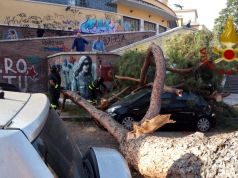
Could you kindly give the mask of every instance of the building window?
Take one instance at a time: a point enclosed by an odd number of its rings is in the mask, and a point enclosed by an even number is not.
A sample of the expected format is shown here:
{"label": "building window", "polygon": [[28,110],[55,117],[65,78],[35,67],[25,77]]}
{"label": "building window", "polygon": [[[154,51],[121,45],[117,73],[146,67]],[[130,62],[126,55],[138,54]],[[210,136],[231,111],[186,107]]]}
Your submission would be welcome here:
{"label": "building window", "polygon": [[87,7],[87,3],[86,0],[76,0],[76,5],[83,7]]}
{"label": "building window", "polygon": [[156,31],[156,24],[155,23],[147,22],[149,21],[144,21],[144,30],[151,30]]}
{"label": "building window", "polygon": [[169,21],[168,24],[169,24],[169,28],[172,28],[170,29],[177,27],[177,22],[175,21]]}
{"label": "building window", "polygon": [[117,8],[116,4],[114,3],[110,0],[99,0],[101,1],[97,0],[75,0],[76,2],[75,4],[78,6],[90,8],[102,10],[106,11],[115,12],[116,12],[116,8]]}
{"label": "building window", "polygon": [[167,29],[166,27],[159,25],[159,33],[165,32]]}
{"label": "building window", "polygon": [[61,4],[67,5],[72,3],[72,0],[33,0],[36,1],[46,2],[50,3]]}
{"label": "building window", "polygon": [[139,31],[140,27],[140,20],[138,19],[136,19],[128,17],[123,17],[123,26],[125,31]]}

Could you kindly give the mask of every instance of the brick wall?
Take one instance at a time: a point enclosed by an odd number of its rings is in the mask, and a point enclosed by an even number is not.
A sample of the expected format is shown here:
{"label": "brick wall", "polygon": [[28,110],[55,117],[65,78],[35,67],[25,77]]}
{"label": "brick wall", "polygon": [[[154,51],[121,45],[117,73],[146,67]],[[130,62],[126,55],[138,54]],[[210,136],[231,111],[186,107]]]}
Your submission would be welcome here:
{"label": "brick wall", "polygon": [[[47,56],[60,52],[69,51],[72,45],[74,37],[58,37],[38,38],[30,39],[8,40],[0,41],[0,82],[8,82],[20,87],[23,91],[32,92],[43,92],[47,91],[47,78],[48,64]],[[137,32],[129,33],[125,32],[123,33],[119,33],[107,34],[103,35],[103,40],[105,44],[107,51],[113,50],[149,37],[156,34],[153,32]],[[96,37],[98,35],[85,35],[84,37],[88,40],[90,44],[86,48],[87,51],[91,51],[92,42]]]}
{"label": "brick wall", "polygon": [[[10,39],[9,38],[11,37],[10,34],[13,31],[16,35],[17,39],[28,38],[33,38],[37,37],[37,28],[21,27],[16,26],[12,26],[0,25],[0,40]],[[62,36],[68,36],[73,35],[73,31],[71,31],[55,30],[45,29],[44,32],[44,37]]]}

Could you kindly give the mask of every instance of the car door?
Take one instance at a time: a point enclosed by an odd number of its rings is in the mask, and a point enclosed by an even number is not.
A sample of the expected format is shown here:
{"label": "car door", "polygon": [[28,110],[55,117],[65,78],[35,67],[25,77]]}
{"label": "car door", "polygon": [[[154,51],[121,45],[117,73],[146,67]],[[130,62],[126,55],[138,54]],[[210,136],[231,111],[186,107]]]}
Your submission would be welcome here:
{"label": "car door", "polygon": [[133,115],[137,116],[138,120],[142,119],[146,113],[149,107],[150,103],[150,99],[151,93],[147,93],[141,97],[133,104],[133,108],[131,109],[133,113]]}
{"label": "car door", "polygon": [[168,125],[171,126],[174,128],[183,128],[187,129],[188,128],[195,123],[195,115],[193,107],[189,105],[188,98],[188,96],[185,92],[182,97],[178,96],[174,94],[167,95],[167,97],[165,98],[163,98],[162,105],[163,105],[162,109],[162,113],[167,114],[171,114],[171,119],[175,121],[177,123]]}
{"label": "car door", "polygon": [[185,93],[182,97],[177,96],[173,96],[172,99],[170,107],[170,110],[172,114],[172,119],[174,119],[175,120],[177,124],[176,125],[180,128],[185,128],[185,129],[189,128],[194,125],[196,120],[195,115],[195,105],[193,105],[191,100],[189,100]]}

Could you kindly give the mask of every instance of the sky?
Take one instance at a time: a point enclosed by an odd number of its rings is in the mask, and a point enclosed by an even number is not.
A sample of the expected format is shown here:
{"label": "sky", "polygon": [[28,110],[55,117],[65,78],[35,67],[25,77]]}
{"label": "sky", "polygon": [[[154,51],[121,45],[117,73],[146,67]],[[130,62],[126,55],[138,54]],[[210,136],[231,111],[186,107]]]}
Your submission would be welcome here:
{"label": "sky", "polygon": [[212,30],[213,28],[215,18],[219,17],[219,13],[222,9],[226,7],[226,1],[228,0],[169,0],[169,2],[171,5],[175,4],[179,4],[185,7],[182,8],[185,9],[197,9],[198,17],[198,23],[203,24],[209,29]]}

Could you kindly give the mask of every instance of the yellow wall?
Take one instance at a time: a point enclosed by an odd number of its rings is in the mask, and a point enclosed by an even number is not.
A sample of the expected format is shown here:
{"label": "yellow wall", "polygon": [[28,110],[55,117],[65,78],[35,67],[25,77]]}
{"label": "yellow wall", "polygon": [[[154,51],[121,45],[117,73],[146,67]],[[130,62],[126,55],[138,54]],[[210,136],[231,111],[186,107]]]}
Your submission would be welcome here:
{"label": "yellow wall", "polygon": [[169,13],[173,15],[176,15],[173,10],[168,7],[167,4],[169,2],[162,2],[161,0],[161,2],[158,0],[142,0],[148,3],[152,4],[163,9]]}
{"label": "yellow wall", "polygon": [[[117,12],[120,14],[124,14],[129,16],[132,17],[139,19],[140,19],[140,18],[150,22],[156,23],[160,23],[159,24],[164,26],[167,27],[167,21],[163,18],[157,15],[153,14],[148,11],[144,10],[143,12],[141,9],[134,8],[133,6],[133,9],[129,7],[124,6],[120,4],[118,4],[117,8]],[[132,13],[131,11],[132,9]],[[150,18],[149,16],[150,14]]]}
{"label": "yellow wall", "polygon": [[52,5],[44,3],[36,3],[14,0],[0,0],[0,24],[25,26],[47,28],[52,29],[73,30],[78,29],[80,24],[84,22],[88,19],[91,19],[90,24],[86,25],[93,28],[95,22],[100,20],[101,24],[107,20],[107,27],[111,29],[113,25],[115,31],[122,31],[121,29],[120,22],[123,17],[114,13],[107,13],[102,11],[92,10],[94,11],[84,8],[73,8],[67,11],[65,10],[66,6],[58,5]]}
{"label": "yellow wall", "polygon": [[[42,28],[54,29],[67,30],[76,30],[80,27],[82,32],[89,33],[112,32],[123,31],[123,26],[122,22],[123,16],[128,16],[134,18],[140,19],[165,26],[166,28],[168,25],[167,20],[163,18],[148,11],[134,8],[129,8],[118,4],[118,12],[120,15],[113,13],[90,9],[77,7],[72,7],[70,10],[66,11],[66,6],[62,5],[56,5],[44,3],[30,2],[25,1],[21,0],[0,0],[0,24],[16,26],[20,26]],[[159,2],[155,1],[156,4],[165,5]],[[133,10],[132,14],[130,11],[131,9]],[[150,0],[146,0],[147,2],[152,1]]]}

